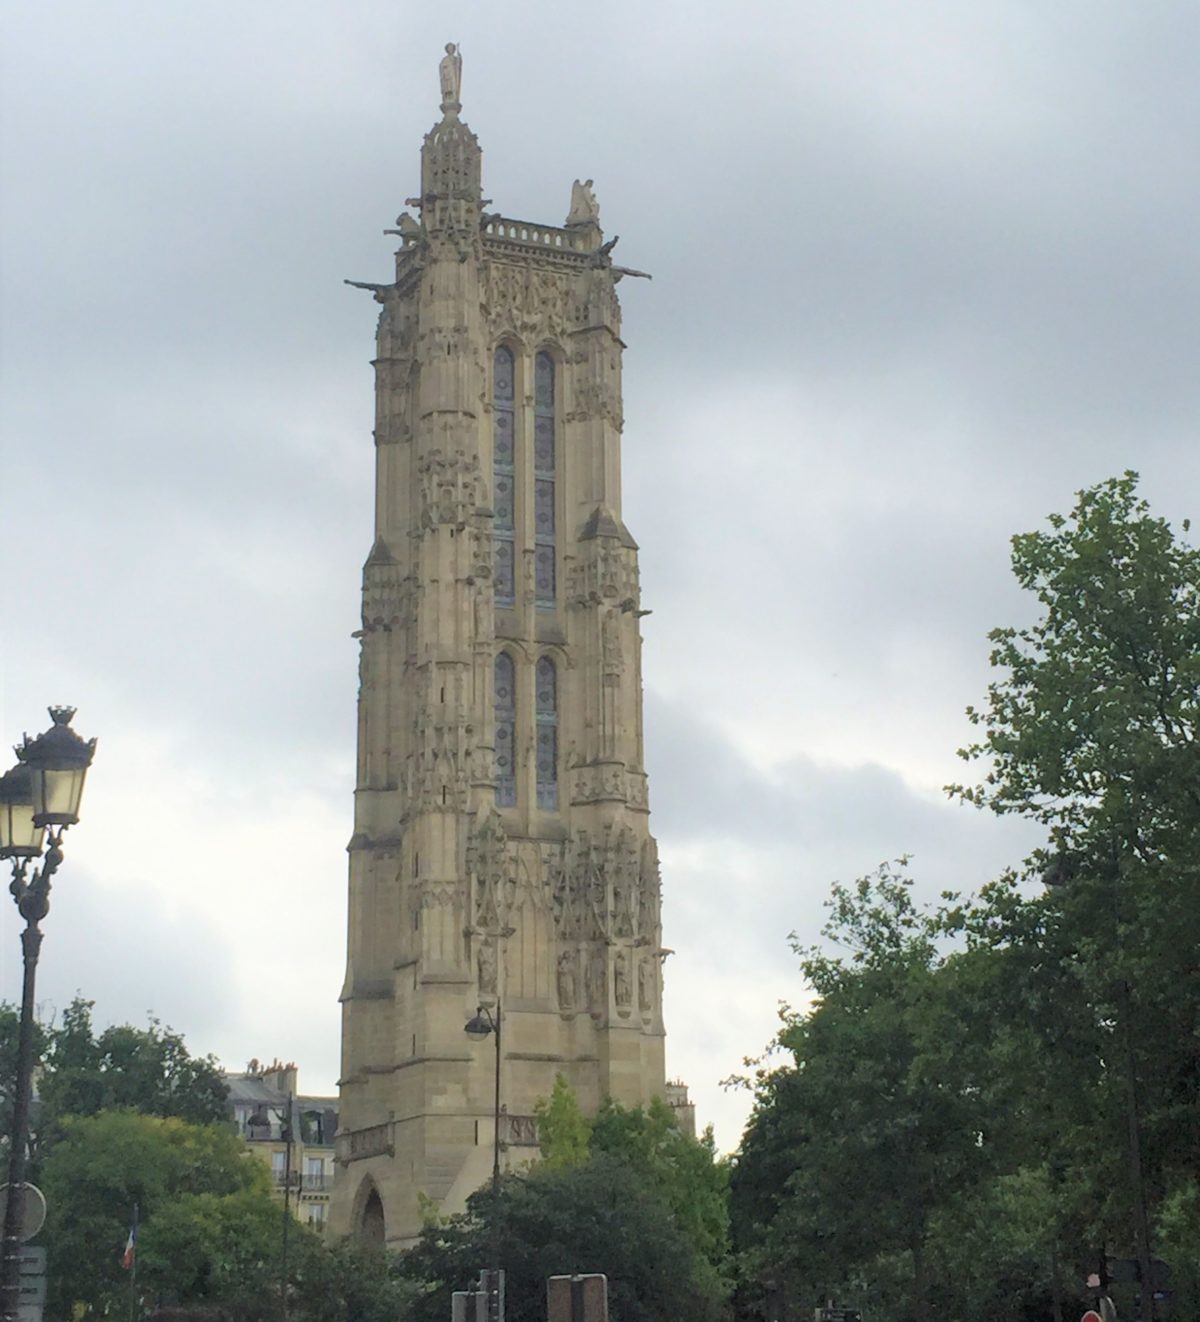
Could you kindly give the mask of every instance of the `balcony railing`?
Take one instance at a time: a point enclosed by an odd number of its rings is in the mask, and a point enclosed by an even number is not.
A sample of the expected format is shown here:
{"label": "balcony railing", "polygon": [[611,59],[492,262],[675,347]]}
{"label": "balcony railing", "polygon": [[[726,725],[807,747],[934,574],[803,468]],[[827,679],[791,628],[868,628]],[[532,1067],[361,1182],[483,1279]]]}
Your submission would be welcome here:
{"label": "balcony railing", "polygon": [[332,1188],[333,1176],[327,1173],[303,1173],[298,1170],[287,1172],[277,1169],[272,1169],[273,1185],[278,1188],[288,1187],[292,1189],[301,1189],[308,1192],[323,1192]]}

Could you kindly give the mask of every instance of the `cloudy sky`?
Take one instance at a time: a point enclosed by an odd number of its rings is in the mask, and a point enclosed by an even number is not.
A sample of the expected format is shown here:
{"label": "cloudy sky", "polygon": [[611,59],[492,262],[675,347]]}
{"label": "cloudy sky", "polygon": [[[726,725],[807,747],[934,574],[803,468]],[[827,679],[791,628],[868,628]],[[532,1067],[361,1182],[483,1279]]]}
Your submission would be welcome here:
{"label": "cloudy sky", "polygon": [[[371,540],[373,302],[342,279],[388,280],[393,242],[381,235],[418,184],[418,145],[437,115],[437,62],[446,39],[463,44],[465,116],[484,145],[485,191],[504,214],[560,224],[574,177],[594,178],[606,231],[654,282],[625,281],[626,518],[642,547],[648,759],[666,895],[669,1056],[726,1148],[736,1144],[747,1102],[718,1084],[773,1033],[777,1002],[804,998],[786,933],[816,939],[828,886],[909,852],[924,890],[977,887],[1032,844],[1030,832],[947,802],[941,785],[960,776],[965,705],[984,694],[988,628],[1030,615],[1008,572],[1008,538],[1069,507],[1074,490],[1133,466],[1155,508],[1176,521],[1198,509],[1196,334],[1200,9],[1168,0],[854,0],[765,3],[461,3],[16,0],[2,11],[2,274],[3,739],[43,729],[47,702],[70,702],[101,747],[46,927],[38,994],[47,1015],[82,990],[102,1022],[158,1016],[234,1068],[253,1055],[297,1059],[306,1088],[334,1087],[352,778],[359,571]],[[3,905],[0,995],[19,996],[16,914]]]}

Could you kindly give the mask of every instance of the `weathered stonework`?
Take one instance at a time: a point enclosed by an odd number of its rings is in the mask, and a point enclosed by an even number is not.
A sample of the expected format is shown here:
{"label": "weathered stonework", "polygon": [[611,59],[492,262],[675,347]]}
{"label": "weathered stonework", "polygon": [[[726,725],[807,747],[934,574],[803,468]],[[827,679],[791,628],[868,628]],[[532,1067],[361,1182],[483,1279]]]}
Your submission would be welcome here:
{"label": "weathered stonework", "polygon": [[[420,194],[390,233],[400,236],[394,282],[367,287],[381,306],[376,350],[376,505],[374,542],[364,569],[355,826],[350,848],[348,957],[344,991],[339,1156],[332,1229],[407,1243],[419,1232],[421,1197],[454,1212],[491,1173],[494,1044],[468,1039],[462,1028],[480,1004],[503,1007],[502,1138],[507,1161],[524,1162],[537,1151],[535,1107],[561,1071],[590,1111],[607,1096],[635,1105],[664,1093],[659,872],[643,766],[638,550],[620,515],[621,341],[616,282],[628,272],[613,266],[590,184],[575,183],[567,225],[546,226],[484,214],[478,141],[460,118],[461,60],[450,46],[440,69],[443,117],[424,139]],[[498,710],[500,664],[513,679]],[[509,451],[495,442],[501,426],[510,428]]]}

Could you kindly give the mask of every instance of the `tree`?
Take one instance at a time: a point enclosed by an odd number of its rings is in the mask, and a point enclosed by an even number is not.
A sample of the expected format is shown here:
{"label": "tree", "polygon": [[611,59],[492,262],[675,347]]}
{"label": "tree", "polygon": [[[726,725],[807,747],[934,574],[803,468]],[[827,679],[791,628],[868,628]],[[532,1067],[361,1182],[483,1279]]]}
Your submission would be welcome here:
{"label": "tree", "polygon": [[398,1322],[408,1319],[417,1288],[403,1275],[400,1256],[381,1247],[350,1238],[303,1257],[297,1287],[297,1298],[291,1314],[304,1322]]}
{"label": "tree", "polygon": [[535,1108],[538,1124],[539,1143],[543,1165],[550,1169],[562,1169],[578,1166],[588,1159],[592,1125],[583,1114],[576,1097],[562,1073],[556,1075],[551,1097],[538,1102]]}
{"label": "tree", "polygon": [[706,1287],[714,1297],[725,1298],[730,1290],[729,1269],[730,1239],[728,1203],[729,1164],[717,1156],[711,1126],[699,1141],[682,1132],[669,1105],[661,1098],[654,1098],[647,1108],[626,1108],[608,1098],[602,1105],[592,1127],[589,1150],[596,1155],[603,1154],[628,1166],[642,1182],[653,1188],[671,1210],[673,1221],[699,1252]]}
{"label": "tree", "polygon": [[[105,1110],[128,1108],[149,1115],[177,1117],[195,1124],[221,1123],[227,1115],[227,1089],[219,1064],[212,1056],[192,1057],[180,1036],[151,1017],[144,1030],[130,1025],[112,1025],[96,1035],[91,1020],[92,1002],[77,996],[64,1010],[59,1022],[35,1026],[34,1059],[39,1062],[36,1126],[31,1142],[35,1179],[40,1162],[59,1135],[64,1117],[95,1115]],[[0,1073],[5,1090],[13,1077],[19,1016],[14,1007],[0,1003]],[[4,1093],[2,1118],[11,1114],[11,1099]],[[11,1126],[6,1120],[3,1133],[7,1135]]]}
{"label": "tree", "polygon": [[[182,1304],[226,1307],[242,1322],[273,1322],[280,1315],[281,1204],[260,1185],[230,1193],[202,1192],[182,1193],[155,1206],[140,1237],[140,1282],[146,1297],[172,1299]],[[293,1281],[303,1274],[306,1259],[320,1257],[320,1242],[307,1226],[289,1226],[289,1279]]]}
{"label": "tree", "polygon": [[986,710],[967,709],[983,738],[960,752],[965,760],[985,759],[991,766],[982,785],[950,787],[963,798],[1002,814],[1017,812],[1048,826],[1052,852],[1094,863],[1117,853],[1146,864],[1191,863],[1200,831],[1200,552],[1175,537],[1167,521],[1150,515],[1148,504],[1137,496],[1137,474],[1130,472],[1080,493],[1070,516],[1050,515],[1050,528],[1013,537],[1012,565],[1020,586],[1036,595],[1044,614],[1031,627],[1001,627],[991,632],[991,664],[1003,673],[989,686]]}
{"label": "tree", "polygon": [[809,1012],[787,1012],[776,1044],[792,1058],[782,1069],[760,1071],[756,1084],[756,1103],[732,1177],[732,1208],[747,1297],[780,1290],[808,1307],[828,1296],[871,1293],[881,1316],[925,1318],[931,1293],[931,1250],[938,1221],[954,1202],[970,1195],[994,1170],[993,1122],[996,1116],[986,1040],[959,1011],[950,970],[961,955],[940,953],[947,920],[916,905],[903,866],[886,867],[850,886],[834,886],[825,938],[849,953],[800,950],[802,971],[818,997]]}
{"label": "tree", "polygon": [[61,1137],[45,1160],[41,1182],[49,1205],[45,1237],[48,1248],[49,1306],[53,1316],[70,1317],[78,1303],[95,1314],[122,1305],[129,1281],[119,1262],[136,1204],[153,1255],[155,1219],[180,1196],[243,1196],[242,1209],[256,1198],[261,1209],[272,1212],[278,1225],[279,1210],[270,1197],[267,1167],[248,1156],[243,1141],[225,1127],[191,1125],[174,1118],[160,1119],[122,1110],[91,1116],[64,1118]]}
{"label": "tree", "polygon": [[[1195,1179],[1200,1163],[1200,1037],[1195,1030],[1195,1007],[1200,997],[1200,741],[1200,553],[1185,542],[1137,496],[1137,475],[1130,473],[1081,492],[1069,516],[1051,515],[1048,529],[1013,538],[1013,567],[1020,586],[1035,594],[1043,612],[1033,626],[993,630],[991,663],[1001,674],[989,687],[987,707],[967,713],[983,735],[960,755],[990,766],[981,785],[949,787],[962,798],[994,812],[1026,815],[1047,827],[1047,844],[1027,864],[1026,872],[1054,888],[1038,909],[1043,944],[1053,946],[1057,959],[1072,958],[1101,1068],[1098,1087],[1107,1135],[1128,1134],[1129,1174],[1124,1199],[1143,1271],[1149,1268],[1149,1226],[1157,1204]],[[993,890],[991,902],[1019,918],[1022,902],[1010,878],[1007,899]],[[1150,1291],[1143,1291],[1143,1319],[1151,1317]]]}
{"label": "tree", "polygon": [[[507,1176],[501,1183],[499,1214],[501,1259],[506,1271],[506,1301],[508,1322],[540,1322],[545,1316],[546,1279],[552,1275],[576,1272],[602,1272],[608,1275],[611,1313],[625,1322],[716,1322],[724,1316],[724,1302],[710,1291],[702,1259],[662,1197],[628,1163],[599,1152],[579,1166],[557,1169],[536,1166],[524,1174]],[[427,1226],[416,1246],[401,1258],[400,1271],[422,1290],[413,1305],[412,1322],[443,1322],[450,1312],[450,1293],[470,1287],[481,1269],[492,1262],[490,1190],[482,1190],[469,1200],[467,1212],[441,1225]]]}

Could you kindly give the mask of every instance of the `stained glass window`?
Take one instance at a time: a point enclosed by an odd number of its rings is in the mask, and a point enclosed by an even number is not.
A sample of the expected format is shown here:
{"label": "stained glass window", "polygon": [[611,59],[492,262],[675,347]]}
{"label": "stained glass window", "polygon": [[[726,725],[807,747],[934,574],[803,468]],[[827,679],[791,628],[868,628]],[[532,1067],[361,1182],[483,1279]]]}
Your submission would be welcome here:
{"label": "stained glass window", "polygon": [[496,784],[495,799],[497,806],[514,806],[516,801],[515,750],[514,744],[516,711],[514,662],[508,653],[500,652],[495,659],[494,669],[495,757],[494,771]]}
{"label": "stained glass window", "polygon": [[535,673],[536,689],[536,758],[537,806],[542,810],[555,811],[558,807],[557,749],[557,679],[555,663],[548,657],[538,659]]}
{"label": "stained glass window", "polygon": [[494,589],[496,604],[510,607],[515,602],[515,515],[514,496],[515,492],[514,355],[508,347],[500,346],[494,356],[493,423]]}
{"label": "stained glass window", "polygon": [[556,454],[555,417],[555,363],[547,352],[539,352],[535,357],[534,386],[534,522],[535,599],[537,606],[544,609],[553,609],[556,603],[555,484]]}

